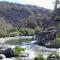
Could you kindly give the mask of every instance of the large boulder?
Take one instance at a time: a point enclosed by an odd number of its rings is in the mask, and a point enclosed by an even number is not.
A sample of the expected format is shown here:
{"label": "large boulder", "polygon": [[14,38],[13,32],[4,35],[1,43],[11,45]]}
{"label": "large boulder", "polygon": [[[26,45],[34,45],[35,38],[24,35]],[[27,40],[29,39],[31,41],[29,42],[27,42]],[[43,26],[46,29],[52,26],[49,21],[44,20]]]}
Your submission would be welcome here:
{"label": "large boulder", "polygon": [[49,30],[45,31],[43,31],[37,34],[36,37],[37,42],[36,43],[40,45],[44,45],[50,41],[53,41],[56,37],[56,30],[47,31]]}
{"label": "large boulder", "polygon": [[5,50],[4,49],[3,53],[7,58],[14,57],[14,53],[12,49],[10,48],[9,48]]}

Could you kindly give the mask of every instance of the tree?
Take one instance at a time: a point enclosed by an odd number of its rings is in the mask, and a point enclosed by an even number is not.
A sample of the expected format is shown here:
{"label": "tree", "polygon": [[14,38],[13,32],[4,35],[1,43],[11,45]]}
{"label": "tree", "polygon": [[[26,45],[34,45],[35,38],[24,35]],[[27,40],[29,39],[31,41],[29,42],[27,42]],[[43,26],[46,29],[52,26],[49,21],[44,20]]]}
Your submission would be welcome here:
{"label": "tree", "polygon": [[58,7],[59,1],[60,0],[56,0],[55,2],[54,11],[56,11]]}
{"label": "tree", "polygon": [[55,1],[54,14],[53,19],[55,20],[56,24],[56,28],[58,32],[56,34],[56,42],[55,40],[56,45],[60,45],[60,7],[58,8],[59,3],[60,5],[60,1],[58,0]]}
{"label": "tree", "polygon": [[52,18],[53,17],[54,18],[57,14],[58,4],[59,6],[60,2],[59,0],[56,0],[55,3],[53,14]]}

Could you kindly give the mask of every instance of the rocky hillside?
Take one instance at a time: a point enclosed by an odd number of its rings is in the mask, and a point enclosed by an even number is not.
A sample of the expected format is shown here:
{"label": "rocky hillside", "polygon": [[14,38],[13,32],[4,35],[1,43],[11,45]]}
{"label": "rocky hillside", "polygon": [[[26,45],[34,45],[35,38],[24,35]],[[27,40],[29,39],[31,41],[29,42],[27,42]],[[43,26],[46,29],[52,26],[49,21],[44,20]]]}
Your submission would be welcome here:
{"label": "rocky hillside", "polygon": [[40,7],[29,5],[24,5],[15,3],[3,2],[0,1],[0,19],[1,21],[1,17],[5,19],[2,20],[6,20],[5,21],[13,26],[20,27],[18,28],[23,27],[27,27],[34,28],[38,26],[40,26],[44,28],[46,28],[53,25],[54,22],[52,20],[52,24],[50,19],[51,15],[51,10],[43,8],[44,7]]}

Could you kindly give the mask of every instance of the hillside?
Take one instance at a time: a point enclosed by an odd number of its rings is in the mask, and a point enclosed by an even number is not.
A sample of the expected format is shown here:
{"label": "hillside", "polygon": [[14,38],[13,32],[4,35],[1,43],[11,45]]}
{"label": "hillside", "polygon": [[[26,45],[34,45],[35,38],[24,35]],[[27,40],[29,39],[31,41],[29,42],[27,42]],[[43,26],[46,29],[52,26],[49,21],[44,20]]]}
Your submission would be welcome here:
{"label": "hillside", "polygon": [[[40,26],[44,28],[49,27],[47,26],[53,25],[48,21],[50,21],[51,11],[51,10],[46,9],[42,7],[40,7],[29,5],[25,5],[14,3],[4,2],[0,2],[0,17],[4,18],[5,21],[9,23],[13,26],[21,28],[22,27],[26,27],[35,28],[36,26]],[[0,20],[1,20],[1,19],[0,18]],[[33,25],[32,26],[32,24],[33,24]]]}

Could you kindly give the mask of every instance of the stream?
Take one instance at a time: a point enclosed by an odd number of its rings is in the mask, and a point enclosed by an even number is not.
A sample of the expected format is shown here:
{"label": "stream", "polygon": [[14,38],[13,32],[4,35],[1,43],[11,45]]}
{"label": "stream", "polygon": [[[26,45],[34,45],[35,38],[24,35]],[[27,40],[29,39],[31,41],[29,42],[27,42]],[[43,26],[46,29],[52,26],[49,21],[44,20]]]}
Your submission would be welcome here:
{"label": "stream", "polygon": [[[27,42],[22,41],[20,42],[21,41],[16,42],[16,40],[12,40],[5,42],[4,46],[1,47],[4,49],[5,49],[9,47],[14,48],[16,46],[18,46],[26,49],[25,50],[23,53],[25,54],[29,54],[29,56],[27,57],[17,57],[5,58],[1,60],[33,60],[34,58],[35,57],[42,54],[45,58],[50,54],[53,52],[57,52],[60,53],[60,48],[58,49],[51,48],[47,48],[42,46],[40,46],[36,44],[33,43],[36,41],[30,41],[29,43]],[[1,46],[1,45],[0,44],[0,46]],[[1,49],[1,48],[0,47],[0,49]]]}

